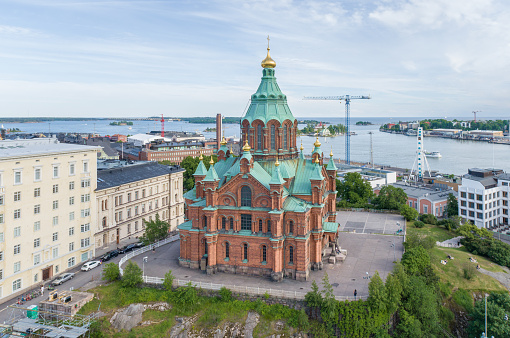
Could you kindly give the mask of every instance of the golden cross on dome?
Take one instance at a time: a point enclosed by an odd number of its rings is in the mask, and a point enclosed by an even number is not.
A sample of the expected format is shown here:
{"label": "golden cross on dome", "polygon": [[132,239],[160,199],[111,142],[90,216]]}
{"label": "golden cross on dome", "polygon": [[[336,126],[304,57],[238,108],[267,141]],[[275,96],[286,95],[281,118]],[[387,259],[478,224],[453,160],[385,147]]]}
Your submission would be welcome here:
{"label": "golden cross on dome", "polygon": [[267,38],[268,42],[268,48],[269,50],[269,45],[270,39],[268,34]]}

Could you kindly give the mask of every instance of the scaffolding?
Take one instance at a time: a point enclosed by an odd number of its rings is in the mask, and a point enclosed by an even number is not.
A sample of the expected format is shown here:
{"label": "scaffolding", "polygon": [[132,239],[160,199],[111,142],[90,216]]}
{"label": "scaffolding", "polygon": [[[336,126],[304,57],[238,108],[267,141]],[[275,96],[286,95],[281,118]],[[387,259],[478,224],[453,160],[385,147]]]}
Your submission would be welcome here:
{"label": "scaffolding", "polygon": [[70,315],[62,311],[57,311],[53,310],[45,311],[17,305],[12,305],[7,308],[11,310],[9,319],[0,328],[0,337],[4,334],[8,334],[20,336],[41,337],[51,337],[74,338],[90,337],[90,327],[92,323],[96,321],[98,317],[98,313],[93,313],[89,315]]}

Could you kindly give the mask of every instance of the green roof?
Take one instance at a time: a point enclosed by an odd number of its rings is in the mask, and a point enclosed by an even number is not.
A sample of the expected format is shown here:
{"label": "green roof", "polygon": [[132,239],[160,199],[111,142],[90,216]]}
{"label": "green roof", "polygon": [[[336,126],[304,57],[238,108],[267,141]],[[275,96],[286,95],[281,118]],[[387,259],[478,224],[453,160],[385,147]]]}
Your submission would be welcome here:
{"label": "green roof", "polygon": [[276,166],[275,165],[271,179],[269,183],[270,184],[274,184],[281,185],[285,183],[285,181],[282,176],[280,172],[280,168]]}
{"label": "green roof", "polygon": [[314,166],[313,171],[312,169],[312,174],[309,179],[312,180],[323,180],[324,178],[321,171],[322,167],[320,164],[316,163]]}
{"label": "green roof", "polygon": [[301,199],[294,197],[290,196],[285,199],[285,200],[283,204],[283,208],[285,211],[300,212],[306,212],[309,208],[309,203]]}
{"label": "green roof", "polygon": [[330,232],[335,233],[338,231],[339,224],[336,222],[323,222],[322,226],[324,231],[326,232]]}
{"label": "green roof", "polygon": [[205,176],[207,174],[207,170],[202,160],[199,163],[195,172],[193,175],[196,176]]}
{"label": "green roof", "polygon": [[337,168],[335,164],[332,156],[331,156],[327,166],[326,169],[328,170],[332,170],[336,171],[337,169]]}
{"label": "green roof", "polygon": [[263,76],[256,93],[251,96],[251,103],[249,108],[243,119],[248,121],[250,124],[256,120],[261,120],[266,125],[268,121],[275,119],[281,123],[285,120],[296,121],[287,104],[287,98],[281,91],[274,76],[275,70],[270,68],[265,68],[263,71]]}
{"label": "green roof", "polygon": [[207,174],[203,180],[204,181],[215,181],[219,180],[219,178],[214,167],[214,165],[211,165]]}
{"label": "green roof", "polygon": [[254,162],[253,168],[250,171],[250,175],[253,177],[262,184],[269,190],[270,190],[269,182],[271,181],[271,177],[258,162]]}
{"label": "green roof", "polygon": [[187,221],[177,226],[178,229],[181,230],[190,230],[192,227],[192,221],[190,220],[188,221]]}
{"label": "green roof", "polygon": [[313,173],[314,165],[310,160],[299,160],[296,170],[296,174],[290,189],[291,194],[296,195],[311,195],[311,184],[309,180]]}
{"label": "green roof", "polygon": [[188,199],[195,200],[196,198],[196,187],[193,188],[193,189],[185,193],[184,193],[183,197]]}
{"label": "green roof", "polygon": [[190,206],[197,207],[204,207],[206,206],[206,202],[205,198],[203,198],[198,201],[190,205]]}

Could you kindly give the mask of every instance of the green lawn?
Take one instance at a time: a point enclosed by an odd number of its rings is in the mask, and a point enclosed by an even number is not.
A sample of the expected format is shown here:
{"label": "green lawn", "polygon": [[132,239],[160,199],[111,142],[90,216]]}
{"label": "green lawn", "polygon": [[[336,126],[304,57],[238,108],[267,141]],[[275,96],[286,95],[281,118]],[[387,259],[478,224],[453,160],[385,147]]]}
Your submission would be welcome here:
{"label": "green lawn", "polygon": [[[485,290],[492,291],[503,291],[507,289],[493,278],[483,274],[476,269],[477,264],[484,269],[495,272],[505,272],[500,266],[483,257],[469,253],[464,247],[458,248],[445,248],[436,246],[429,251],[433,267],[437,271],[440,278],[443,283],[450,284],[454,289],[461,288],[471,291],[481,291]],[[433,225],[427,224],[422,228],[415,228],[411,221],[407,229],[408,234],[413,233],[425,236],[429,236],[440,242],[457,236],[454,232],[450,232],[444,228]],[[464,268],[470,269],[473,273],[473,277],[470,281],[464,277]],[[449,262],[445,266],[439,262],[445,259]],[[470,262],[469,257],[476,259],[478,263]],[[454,261],[447,258],[448,254],[454,257]]]}

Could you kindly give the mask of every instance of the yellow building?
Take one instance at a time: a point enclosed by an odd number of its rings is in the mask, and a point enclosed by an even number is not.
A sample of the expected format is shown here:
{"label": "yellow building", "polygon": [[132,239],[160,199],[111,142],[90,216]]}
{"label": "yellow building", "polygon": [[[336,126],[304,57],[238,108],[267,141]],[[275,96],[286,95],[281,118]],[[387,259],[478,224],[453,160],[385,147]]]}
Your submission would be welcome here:
{"label": "yellow building", "polygon": [[96,212],[94,193],[97,176],[97,147],[69,144],[61,144],[54,138],[43,139],[0,141],[0,299],[18,294],[45,281],[62,272],[94,256],[94,247],[91,223]]}
{"label": "yellow building", "polygon": [[184,222],[183,175],[184,170],[177,166],[168,166],[153,162],[145,162],[137,164],[116,168],[98,171],[96,195],[97,203],[97,226],[94,230],[96,248],[111,246],[119,246],[127,243],[143,235],[144,231],[144,220],[149,221],[154,220],[158,214],[160,220],[170,223],[170,230],[175,230],[178,225]]}

